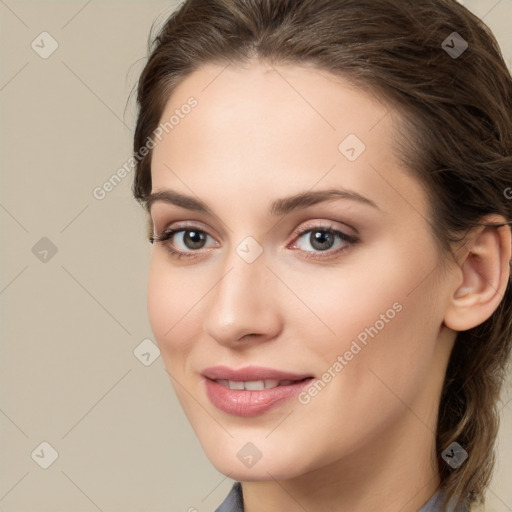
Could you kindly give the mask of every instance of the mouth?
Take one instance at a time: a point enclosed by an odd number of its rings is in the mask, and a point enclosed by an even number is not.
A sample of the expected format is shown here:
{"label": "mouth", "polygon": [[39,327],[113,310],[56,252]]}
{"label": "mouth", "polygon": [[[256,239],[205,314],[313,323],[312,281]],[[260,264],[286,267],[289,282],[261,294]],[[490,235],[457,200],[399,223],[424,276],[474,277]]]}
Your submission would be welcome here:
{"label": "mouth", "polygon": [[293,380],[289,379],[280,381],[275,379],[254,380],[248,381],[240,381],[221,379],[209,379],[226,388],[233,390],[258,390],[271,389],[282,386],[288,386],[294,384],[301,383],[307,380],[313,379],[313,377],[307,377],[303,379]]}
{"label": "mouth", "polygon": [[206,395],[212,404],[220,410],[230,415],[246,417],[259,415],[281,404],[299,393],[315,377],[311,375],[293,373],[269,368],[257,367],[247,367],[237,370],[226,367],[213,367],[205,370],[201,374],[204,378]]}

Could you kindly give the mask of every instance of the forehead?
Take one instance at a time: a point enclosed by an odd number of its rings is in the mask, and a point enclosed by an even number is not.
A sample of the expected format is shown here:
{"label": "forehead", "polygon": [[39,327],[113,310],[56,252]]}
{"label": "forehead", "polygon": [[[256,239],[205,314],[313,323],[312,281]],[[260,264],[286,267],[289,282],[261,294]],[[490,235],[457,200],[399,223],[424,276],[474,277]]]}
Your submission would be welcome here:
{"label": "forehead", "polygon": [[[153,191],[167,186],[207,198],[211,184],[223,185],[224,199],[229,200],[234,190],[279,196],[323,185],[327,187],[340,185],[357,190],[372,190],[390,201],[396,200],[396,190],[385,184],[384,175],[410,189],[410,176],[400,169],[392,148],[397,118],[391,108],[379,99],[342,78],[311,66],[275,65],[255,61],[245,66],[206,64],[184,79],[172,94],[160,119],[161,124],[173,118],[172,128],[163,134],[153,151],[152,172]],[[185,107],[192,96],[197,104],[192,108]],[[415,197],[420,203],[424,198]]]}
{"label": "forehead", "polygon": [[[346,80],[311,66],[285,65],[271,65],[256,60],[243,66],[230,64],[222,65],[209,64],[200,68],[184,79],[173,92],[166,105],[160,121],[164,123],[183,108],[192,95],[197,101],[197,105],[188,115],[197,121],[192,131],[187,130],[191,123],[182,119],[168,134],[170,139],[178,139],[186,135],[190,142],[200,142],[190,138],[194,135],[205,143],[205,137],[216,134],[217,144],[224,133],[230,134],[225,143],[251,140],[255,143],[269,142],[270,135],[282,133],[281,139],[293,137],[290,143],[310,139],[319,134],[327,138],[327,143],[351,132],[361,137],[378,125],[390,110],[381,100],[362,90]],[[389,136],[390,118],[388,118],[381,133]]]}

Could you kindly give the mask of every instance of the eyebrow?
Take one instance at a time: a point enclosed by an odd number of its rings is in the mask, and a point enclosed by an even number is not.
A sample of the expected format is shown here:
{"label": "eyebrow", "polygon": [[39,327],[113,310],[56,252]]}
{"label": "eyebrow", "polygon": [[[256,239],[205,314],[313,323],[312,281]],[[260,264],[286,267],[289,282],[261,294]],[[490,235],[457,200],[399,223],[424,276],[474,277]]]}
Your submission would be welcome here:
{"label": "eyebrow", "polygon": [[[342,199],[355,201],[372,207],[380,210],[379,206],[372,200],[354,191],[343,189],[329,189],[321,191],[308,191],[272,201],[269,207],[268,213],[272,216],[280,216],[285,215],[293,211],[308,207],[323,202]],[[210,208],[202,201],[194,197],[185,195],[169,189],[158,191],[150,194],[146,202],[146,207],[148,211],[155,202],[162,202],[175,205],[186,209],[214,216]]]}

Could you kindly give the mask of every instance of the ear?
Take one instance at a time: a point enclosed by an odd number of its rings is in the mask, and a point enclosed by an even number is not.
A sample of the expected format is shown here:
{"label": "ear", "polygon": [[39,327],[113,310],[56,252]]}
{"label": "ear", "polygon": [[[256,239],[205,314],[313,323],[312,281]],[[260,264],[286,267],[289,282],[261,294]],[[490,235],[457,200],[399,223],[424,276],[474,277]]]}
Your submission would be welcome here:
{"label": "ear", "polygon": [[483,218],[479,224],[492,224],[493,226],[478,226],[469,234],[465,244],[461,249],[462,257],[458,258],[459,264],[453,289],[445,314],[444,323],[450,328],[456,331],[464,331],[481,324],[491,316],[502,300],[508,283],[510,274],[511,246],[511,231],[509,225],[501,225],[508,221],[501,215],[490,215]]}

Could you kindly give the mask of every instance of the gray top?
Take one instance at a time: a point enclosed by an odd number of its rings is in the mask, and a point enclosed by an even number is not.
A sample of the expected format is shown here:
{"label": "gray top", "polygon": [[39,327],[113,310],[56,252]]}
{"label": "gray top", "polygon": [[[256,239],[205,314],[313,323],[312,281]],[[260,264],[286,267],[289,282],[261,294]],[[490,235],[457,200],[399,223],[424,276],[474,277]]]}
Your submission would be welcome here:
{"label": "gray top", "polygon": [[[244,512],[241,484],[240,482],[235,482],[230,492],[222,503],[214,512]],[[442,496],[440,491],[437,491],[418,512],[441,512],[441,504]],[[449,507],[447,512],[467,512],[467,507],[462,507],[455,511],[453,507]]]}

